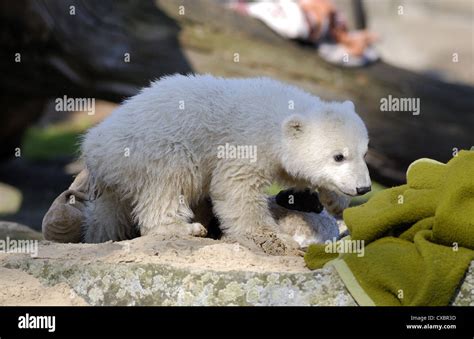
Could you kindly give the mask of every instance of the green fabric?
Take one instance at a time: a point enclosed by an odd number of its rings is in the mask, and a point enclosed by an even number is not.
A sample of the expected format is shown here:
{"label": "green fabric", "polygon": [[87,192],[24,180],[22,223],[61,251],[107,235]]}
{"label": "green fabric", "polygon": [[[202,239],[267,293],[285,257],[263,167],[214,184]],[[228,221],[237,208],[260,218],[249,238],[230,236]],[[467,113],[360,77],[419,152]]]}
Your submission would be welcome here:
{"label": "green fabric", "polygon": [[[327,264],[333,264],[358,303],[362,305],[448,305],[474,257],[474,151],[462,151],[445,165],[430,159],[421,159],[414,162],[407,171],[407,184],[382,191],[376,194],[365,204],[344,210],[344,219],[352,237],[340,241],[364,241],[363,253],[327,253],[328,245],[323,244],[310,246],[305,256],[306,265],[312,269],[320,268]],[[366,296],[360,297],[361,289],[365,292]],[[341,265],[340,261],[344,261],[345,265]]]}

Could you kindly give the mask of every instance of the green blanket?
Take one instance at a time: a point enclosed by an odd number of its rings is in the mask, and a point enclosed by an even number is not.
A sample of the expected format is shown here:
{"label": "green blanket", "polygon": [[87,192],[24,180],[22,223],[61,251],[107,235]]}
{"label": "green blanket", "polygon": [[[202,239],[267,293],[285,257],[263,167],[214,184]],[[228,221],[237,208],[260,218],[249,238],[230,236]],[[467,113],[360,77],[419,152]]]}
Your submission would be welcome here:
{"label": "green blanket", "polygon": [[461,151],[446,164],[428,159],[420,159],[411,164],[407,172],[407,184],[382,191],[376,194],[365,204],[344,210],[344,219],[352,235],[334,243],[311,245],[305,256],[306,265],[312,269],[320,268],[326,265],[334,265],[349,291],[360,305],[420,305],[429,306],[449,304],[465,273],[474,257],[474,151]]}

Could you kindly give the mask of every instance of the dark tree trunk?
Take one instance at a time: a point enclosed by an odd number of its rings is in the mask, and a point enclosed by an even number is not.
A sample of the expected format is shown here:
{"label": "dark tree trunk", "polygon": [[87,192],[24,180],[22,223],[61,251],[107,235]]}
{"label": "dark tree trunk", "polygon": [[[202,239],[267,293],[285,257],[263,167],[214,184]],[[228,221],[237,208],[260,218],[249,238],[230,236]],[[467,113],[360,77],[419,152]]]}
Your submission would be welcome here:
{"label": "dark tree trunk", "polygon": [[66,95],[73,97],[91,97],[118,102],[129,96],[136,94],[139,88],[148,85],[150,81],[166,74],[191,72],[191,68],[180,47],[177,37],[180,28],[174,21],[156,7],[153,1],[94,1],[16,0],[0,2],[0,89],[2,93],[1,101],[4,107],[0,116],[2,123],[0,127],[0,157],[13,156],[13,146],[17,147],[24,129],[41,114],[42,103],[49,99]]}

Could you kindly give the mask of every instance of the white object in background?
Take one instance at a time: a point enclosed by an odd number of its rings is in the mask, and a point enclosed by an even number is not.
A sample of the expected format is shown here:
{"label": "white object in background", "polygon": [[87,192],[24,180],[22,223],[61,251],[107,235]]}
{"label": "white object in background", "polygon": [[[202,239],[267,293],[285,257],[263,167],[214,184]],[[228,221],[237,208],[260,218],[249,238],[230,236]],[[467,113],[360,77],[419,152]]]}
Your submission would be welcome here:
{"label": "white object in background", "polygon": [[309,37],[310,29],[302,9],[297,2],[290,0],[282,0],[278,1],[261,1],[247,4],[247,8],[248,14],[262,21],[278,34],[289,39],[306,39]]}

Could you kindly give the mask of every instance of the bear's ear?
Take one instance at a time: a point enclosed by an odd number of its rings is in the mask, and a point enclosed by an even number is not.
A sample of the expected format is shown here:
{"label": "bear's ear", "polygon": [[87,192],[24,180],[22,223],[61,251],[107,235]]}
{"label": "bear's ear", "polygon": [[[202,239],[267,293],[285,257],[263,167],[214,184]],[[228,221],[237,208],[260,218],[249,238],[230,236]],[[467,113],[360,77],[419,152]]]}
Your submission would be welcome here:
{"label": "bear's ear", "polygon": [[287,118],[283,123],[282,127],[284,135],[292,137],[297,137],[303,134],[305,127],[305,120],[303,116],[296,114]]}
{"label": "bear's ear", "polygon": [[353,102],[349,100],[347,100],[343,102],[342,105],[348,109],[353,110],[351,111],[355,111],[355,107]]}

